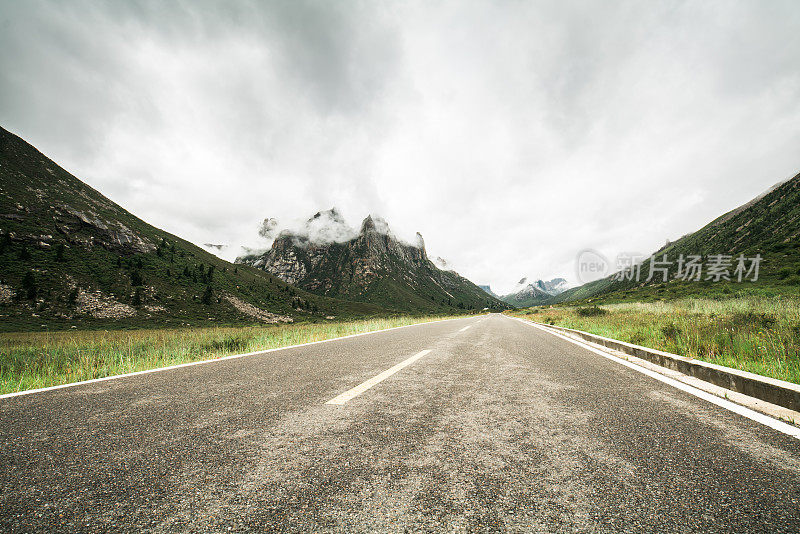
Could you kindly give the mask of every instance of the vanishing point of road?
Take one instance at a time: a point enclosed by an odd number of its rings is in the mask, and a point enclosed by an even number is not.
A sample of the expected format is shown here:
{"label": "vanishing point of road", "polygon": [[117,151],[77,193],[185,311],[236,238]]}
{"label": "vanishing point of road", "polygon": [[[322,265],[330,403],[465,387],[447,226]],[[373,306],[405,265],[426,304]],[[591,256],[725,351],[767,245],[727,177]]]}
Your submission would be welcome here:
{"label": "vanishing point of road", "polygon": [[209,531],[477,531],[800,532],[800,441],[698,398],[553,335],[505,316],[489,315],[419,325],[238,358],[0,399],[0,530],[14,532],[47,531]]}

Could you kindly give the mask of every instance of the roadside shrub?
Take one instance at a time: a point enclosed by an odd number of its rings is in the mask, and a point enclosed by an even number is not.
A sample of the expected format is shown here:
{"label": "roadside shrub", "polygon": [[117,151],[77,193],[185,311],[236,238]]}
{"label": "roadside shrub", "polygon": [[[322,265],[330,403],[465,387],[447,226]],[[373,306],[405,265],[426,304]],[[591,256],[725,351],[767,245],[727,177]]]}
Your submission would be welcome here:
{"label": "roadside shrub", "polygon": [[670,323],[662,327],[661,331],[665,338],[673,340],[677,338],[677,336],[681,334],[681,330],[674,323]]}
{"label": "roadside shrub", "polygon": [[205,344],[204,343],[203,349],[212,352],[218,352],[222,351],[229,352],[241,352],[249,346],[250,340],[250,336],[233,335],[229,335],[221,338],[212,340]]}
{"label": "roadside shrub", "polygon": [[577,315],[581,317],[590,317],[606,315],[608,311],[595,305],[596,306],[578,308],[576,311]]}
{"label": "roadside shrub", "polygon": [[628,336],[628,342],[637,345],[642,345],[646,340],[644,334],[640,331],[636,331]]}
{"label": "roadside shrub", "polygon": [[745,312],[735,312],[732,316],[732,322],[735,326],[742,327],[749,327],[770,329],[776,324],[777,320],[774,314],[770,313],[757,313],[750,311]]}

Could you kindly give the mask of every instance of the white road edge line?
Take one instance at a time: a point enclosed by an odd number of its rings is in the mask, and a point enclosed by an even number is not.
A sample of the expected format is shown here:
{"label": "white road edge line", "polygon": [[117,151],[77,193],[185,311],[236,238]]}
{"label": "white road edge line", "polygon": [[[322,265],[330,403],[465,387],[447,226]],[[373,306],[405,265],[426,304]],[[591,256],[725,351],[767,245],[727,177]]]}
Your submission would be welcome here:
{"label": "white road edge line", "polygon": [[461,332],[465,331],[470,328],[471,325],[467,325],[469,326],[466,326],[460,329],[459,332]]}
{"label": "white road edge line", "polygon": [[429,348],[414,355],[377,375],[365,381],[353,388],[324,403],[330,405],[343,405],[353,398],[363,393],[377,384],[418,360],[432,351]]}
{"label": "white road edge line", "polygon": [[524,324],[544,331],[625,366],[711,403],[797,439],[800,439],[800,428],[778,420],[727,400],[665,376],[622,359],[596,348],[558,333],[546,328],[515,317],[509,317]]}
{"label": "white road edge line", "polygon": [[76,382],[3,394],[0,397],[2,399],[67,388],[147,374],[187,367],[246,357],[318,344],[330,342],[405,328],[441,322],[464,319],[469,317],[456,317],[454,318],[429,321],[365,332],[322,340],[263,350],[214,358],[139,371]]}

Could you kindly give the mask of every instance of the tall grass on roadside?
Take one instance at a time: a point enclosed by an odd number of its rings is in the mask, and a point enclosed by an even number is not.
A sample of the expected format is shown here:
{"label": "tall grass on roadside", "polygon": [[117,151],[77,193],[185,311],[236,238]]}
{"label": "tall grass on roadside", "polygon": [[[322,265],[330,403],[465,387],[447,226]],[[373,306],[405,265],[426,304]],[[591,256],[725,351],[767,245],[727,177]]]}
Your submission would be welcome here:
{"label": "tall grass on roadside", "polygon": [[360,321],[294,325],[157,330],[111,331],[86,331],[47,333],[20,333],[0,334],[0,394],[104,377],[241,353],[270,349],[439,319],[434,317],[400,317]]}
{"label": "tall grass on roadside", "polygon": [[[580,330],[665,351],[800,384],[800,299],[787,297],[762,297],[752,296],[720,300],[697,298],[689,298],[670,301],[609,304],[590,308],[568,307],[541,308],[533,315],[523,310],[513,313],[528,316],[537,321]],[[604,312],[587,311],[596,309]]]}

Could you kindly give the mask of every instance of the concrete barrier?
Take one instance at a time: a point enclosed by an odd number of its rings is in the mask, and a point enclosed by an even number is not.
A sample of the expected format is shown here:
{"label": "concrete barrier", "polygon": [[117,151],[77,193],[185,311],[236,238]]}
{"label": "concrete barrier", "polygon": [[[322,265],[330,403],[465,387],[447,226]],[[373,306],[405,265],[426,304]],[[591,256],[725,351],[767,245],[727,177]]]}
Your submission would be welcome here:
{"label": "concrete barrier", "polygon": [[624,342],[577,330],[531,321],[538,325],[561,332],[563,334],[601,345],[650,362],[708,382],[721,387],[796,411],[800,411],[800,385],[706,362]]}

